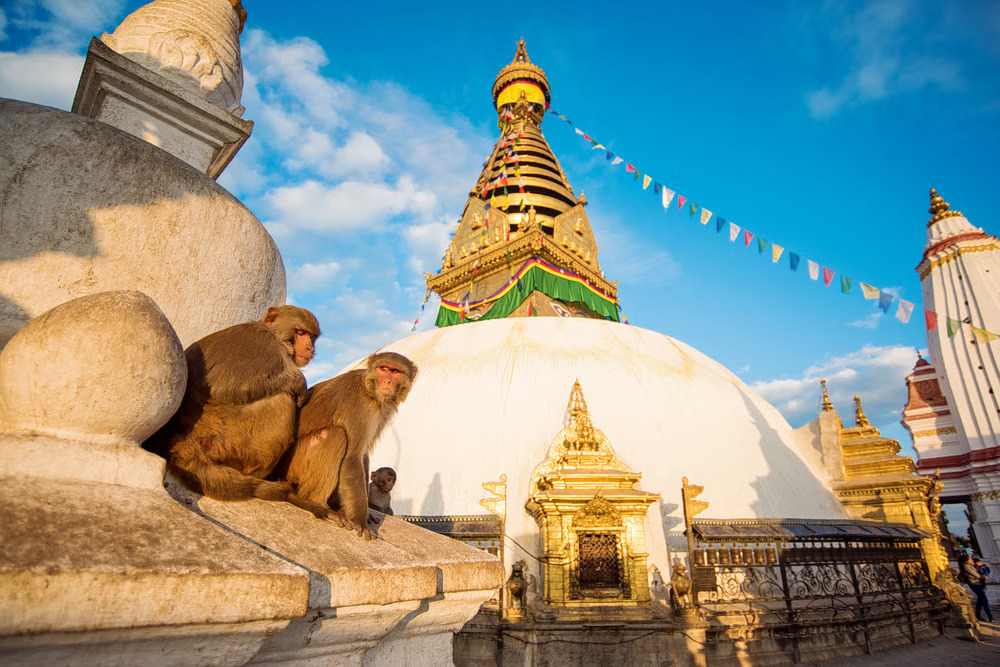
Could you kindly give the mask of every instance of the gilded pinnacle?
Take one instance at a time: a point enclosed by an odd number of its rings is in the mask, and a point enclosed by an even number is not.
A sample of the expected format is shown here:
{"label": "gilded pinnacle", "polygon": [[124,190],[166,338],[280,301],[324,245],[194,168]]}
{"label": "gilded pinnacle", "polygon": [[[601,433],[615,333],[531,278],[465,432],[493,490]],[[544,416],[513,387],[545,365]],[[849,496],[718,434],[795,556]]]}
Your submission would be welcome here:
{"label": "gilded pinnacle", "polygon": [[828,395],[826,383],[825,379],[820,379],[822,390],[822,400],[821,411],[826,412],[834,410],[834,407]]}
{"label": "gilded pinnacle", "polygon": [[854,397],[855,401],[855,424],[859,427],[870,427],[871,425],[869,420],[866,416],[863,411],[861,400],[857,393]]}
{"label": "gilded pinnacle", "polygon": [[935,189],[931,188],[930,193],[930,207],[928,211],[933,216],[926,225],[929,226],[945,218],[952,217],[961,216],[962,212],[949,210],[950,204],[944,201],[942,197],[937,193]]}

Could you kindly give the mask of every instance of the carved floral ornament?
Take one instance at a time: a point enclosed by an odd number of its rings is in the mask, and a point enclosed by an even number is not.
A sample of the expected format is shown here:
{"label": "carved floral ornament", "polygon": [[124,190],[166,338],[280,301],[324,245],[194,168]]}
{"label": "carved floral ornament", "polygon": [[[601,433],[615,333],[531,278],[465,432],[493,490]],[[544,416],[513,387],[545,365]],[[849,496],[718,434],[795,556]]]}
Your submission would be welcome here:
{"label": "carved floral ornament", "polygon": [[621,516],[614,506],[599,492],[594,499],[587,503],[573,518],[572,523],[573,527],[618,527],[622,526]]}
{"label": "carved floral ornament", "polygon": [[580,469],[613,470],[624,472],[631,472],[628,466],[617,459],[610,443],[603,432],[593,426],[580,383],[576,380],[572,388],[568,406],[569,424],[557,434],[550,445],[547,458],[535,468],[532,474],[529,489],[531,495],[549,488],[545,478],[562,469]]}

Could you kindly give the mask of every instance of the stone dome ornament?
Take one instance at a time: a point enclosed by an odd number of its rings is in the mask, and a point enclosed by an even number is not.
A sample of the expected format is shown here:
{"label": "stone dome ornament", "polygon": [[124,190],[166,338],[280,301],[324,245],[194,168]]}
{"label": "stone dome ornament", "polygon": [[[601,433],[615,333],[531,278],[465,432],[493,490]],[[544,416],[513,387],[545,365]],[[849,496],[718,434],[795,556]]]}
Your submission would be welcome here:
{"label": "stone dome ornament", "polygon": [[239,0],[155,0],[129,14],[112,34],[104,33],[100,40],[116,52],[180,85],[221,108],[237,116],[242,116],[244,109],[240,104],[243,85],[243,73],[239,40],[246,18],[246,12]]}

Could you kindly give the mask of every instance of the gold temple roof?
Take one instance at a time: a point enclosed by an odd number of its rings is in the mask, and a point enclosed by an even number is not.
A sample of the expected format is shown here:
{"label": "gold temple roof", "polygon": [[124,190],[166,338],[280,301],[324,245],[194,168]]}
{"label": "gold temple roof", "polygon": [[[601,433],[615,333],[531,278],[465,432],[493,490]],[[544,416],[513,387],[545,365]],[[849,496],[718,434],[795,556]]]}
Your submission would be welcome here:
{"label": "gold temple roof", "polygon": [[933,187],[930,190],[930,207],[928,211],[933,217],[927,222],[927,227],[943,219],[950,217],[962,216],[962,212],[949,210],[951,205],[942,198]]}

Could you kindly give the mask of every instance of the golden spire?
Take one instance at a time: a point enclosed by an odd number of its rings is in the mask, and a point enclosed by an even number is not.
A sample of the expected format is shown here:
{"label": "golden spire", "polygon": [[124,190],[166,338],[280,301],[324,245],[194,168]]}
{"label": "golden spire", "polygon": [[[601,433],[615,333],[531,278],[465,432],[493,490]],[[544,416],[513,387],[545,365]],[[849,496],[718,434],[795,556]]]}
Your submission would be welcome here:
{"label": "golden spire", "polygon": [[500,118],[497,126],[504,127],[505,123],[517,120],[527,120],[536,126],[541,124],[550,99],[550,89],[544,71],[536,65],[532,64],[528,57],[524,40],[521,38],[517,45],[517,49],[513,60],[498,72],[492,90],[493,101]]}
{"label": "golden spire", "polygon": [[572,388],[568,406],[568,411],[570,415],[570,426],[575,427],[577,448],[591,448],[596,446],[596,436],[579,380],[576,379]]}
{"label": "golden spire", "polygon": [[834,410],[834,407],[830,399],[827,391],[826,380],[821,378],[820,381],[822,389],[822,402],[821,411],[826,412]]}
{"label": "golden spire", "polygon": [[962,216],[962,212],[949,210],[950,204],[944,201],[942,197],[937,193],[935,189],[931,188],[930,193],[930,209],[927,211],[933,215],[927,224],[928,227],[933,224],[948,217]]}
{"label": "golden spire", "polygon": [[857,427],[870,427],[871,425],[869,420],[864,413],[861,400],[857,393],[854,397],[855,401],[855,423]]}

